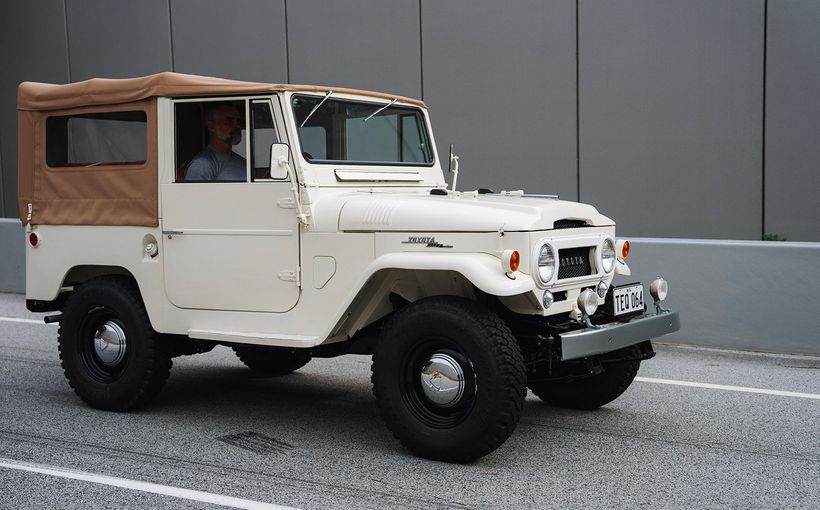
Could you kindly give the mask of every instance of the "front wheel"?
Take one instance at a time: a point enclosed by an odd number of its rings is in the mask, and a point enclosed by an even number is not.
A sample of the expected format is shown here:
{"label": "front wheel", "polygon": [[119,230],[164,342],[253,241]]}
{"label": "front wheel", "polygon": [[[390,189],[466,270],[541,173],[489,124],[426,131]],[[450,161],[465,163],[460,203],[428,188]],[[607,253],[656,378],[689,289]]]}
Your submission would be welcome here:
{"label": "front wheel", "polygon": [[93,407],[106,410],[125,411],[144,405],[158,394],[168,377],[172,363],[170,354],[152,328],[138,290],[131,282],[120,278],[101,278],[79,285],[70,296],[63,311],[58,337],[58,343],[61,363],[70,386],[81,399]]}
{"label": "front wheel", "polygon": [[382,417],[398,440],[412,452],[426,458],[451,462],[470,462],[495,450],[510,436],[519,421],[526,392],[524,362],[519,348],[507,325],[494,313],[469,300],[452,297],[432,297],[409,305],[397,312],[387,324],[373,359],[372,374],[373,389]]}
{"label": "front wheel", "polygon": [[553,406],[573,409],[590,410],[595,409],[611,402],[623,394],[633,381],[640,366],[640,360],[632,360],[628,361],[607,363],[603,372],[595,376],[562,383],[543,381],[529,383],[530,390],[543,401]]}

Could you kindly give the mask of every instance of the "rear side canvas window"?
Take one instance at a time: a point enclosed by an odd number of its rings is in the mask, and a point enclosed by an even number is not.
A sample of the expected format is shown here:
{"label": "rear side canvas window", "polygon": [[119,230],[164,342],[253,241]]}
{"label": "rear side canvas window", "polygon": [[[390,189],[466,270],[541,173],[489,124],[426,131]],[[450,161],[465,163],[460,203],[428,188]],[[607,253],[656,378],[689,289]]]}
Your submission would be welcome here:
{"label": "rear side canvas window", "polygon": [[89,167],[114,164],[123,165],[145,163],[147,156],[147,117],[144,111],[128,111],[126,112],[97,113],[47,117],[46,122],[46,160],[49,167]]}

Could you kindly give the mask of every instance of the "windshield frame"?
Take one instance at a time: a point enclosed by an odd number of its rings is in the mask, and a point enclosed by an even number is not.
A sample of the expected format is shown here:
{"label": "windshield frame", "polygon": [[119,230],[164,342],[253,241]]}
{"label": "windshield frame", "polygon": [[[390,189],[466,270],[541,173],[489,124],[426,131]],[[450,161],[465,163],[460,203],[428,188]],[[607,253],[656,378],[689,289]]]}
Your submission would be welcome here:
{"label": "windshield frame", "polygon": [[[299,148],[298,154],[301,159],[312,165],[332,165],[336,166],[347,165],[360,167],[364,166],[383,167],[402,167],[431,168],[436,165],[437,155],[427,117],[424,110],[418,107],[392,101],[371,101],[346,97],[334,94],[326,98],[324,94],[300,93],[290,94],[286,101],[289,110],[290,118],[293,119],[295,135]],[[303,149],[299,123],[293,105],[293,100],[300,97],[331,101],[339,101],[373,106],[375,111],[381,108],[385,110],[392,107],[404,109],[417,114],[420,121],[417,125],[424,130],[422,134],[429,147],[429,153],[431,160],[427,162],[370,161],[327,159],[309,158],[305,157]]]}

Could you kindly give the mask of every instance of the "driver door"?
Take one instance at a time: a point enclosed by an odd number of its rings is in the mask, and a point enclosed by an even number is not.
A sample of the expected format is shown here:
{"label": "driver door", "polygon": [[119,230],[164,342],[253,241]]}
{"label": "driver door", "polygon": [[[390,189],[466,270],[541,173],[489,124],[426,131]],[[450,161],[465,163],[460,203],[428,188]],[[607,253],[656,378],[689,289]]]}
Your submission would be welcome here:
{"label": "driver door", "polygon": [[238,100],[230,97],[231,104],[241,108],[245,118],[240,141],[232,151],[246,159],[246,175],[244,181],[226,182],[221,181],[189,182],[185,180],[185,161],[191,158],[193,149],[184,150],[182,140],[196,140],[196,136],[180,130],[200,129],[203,150],[206,145],[208,134],[206,129],[208,101],[181,100],[174,103],[177,172],[175,182],[162,184],[162,218],[165,284],[167,296],[179,308],[260,312],[284,312],[294,307],[300,295],[298,277],[300,228],[288,179],[270,179],[270,144],[285,139],[284,130],[277,129],[276,115],[270,98],[249,98]]}

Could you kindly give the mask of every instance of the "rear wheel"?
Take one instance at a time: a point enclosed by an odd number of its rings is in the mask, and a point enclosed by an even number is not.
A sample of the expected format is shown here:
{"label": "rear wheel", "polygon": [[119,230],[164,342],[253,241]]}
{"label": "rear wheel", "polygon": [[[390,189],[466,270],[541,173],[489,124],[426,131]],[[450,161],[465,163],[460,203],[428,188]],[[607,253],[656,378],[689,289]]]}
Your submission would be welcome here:
{"label": "rear wheel", "polygon": [[250,345],[238,345],[233,347],[234,352],[245,365],[255,371],[275,376],[288,374],[306,365],[311,359],[310,354],[305,351],[292,348],[269,347]]}
{"label": "rear wheel", "polygon": [[67,301],[60,324],[58,341],[61,363],[69,383],[79,397],[93,407],[106,410],[124,411],[143,406],[158,394],[167,379],[172,363],[170,354],[159,341],[159,336],[152,328],[140,295],[135,286],[126,279],[113,277],[92,280],[76,288]]}
{"label": "rear wheel", "polygon": [[416,454],[430,459],[454,462],[470,462],[495,450],[510,436],[519,421],[526,391],[524,362],[518,346],[507,325],[494,313],[466,299],[451,297],[435,297],[419,301],[398,311],[387,324],[373,360],[373,390],[381,413],[389,428],[404,446]]}
{"label": "rear wheel", "polygon": [[611,402],[623,394],[633,381],[640,366],[640,360],[631,360],[631,361],[607,363],[603,372],[595,376],[563,383],[543,381],[528,384],[531,391],[543,401],[553,406],[566,408],[588,410],[595,409]]}

